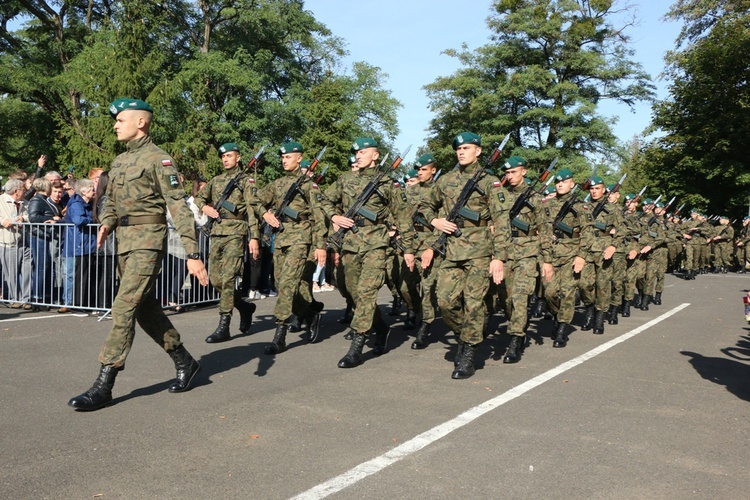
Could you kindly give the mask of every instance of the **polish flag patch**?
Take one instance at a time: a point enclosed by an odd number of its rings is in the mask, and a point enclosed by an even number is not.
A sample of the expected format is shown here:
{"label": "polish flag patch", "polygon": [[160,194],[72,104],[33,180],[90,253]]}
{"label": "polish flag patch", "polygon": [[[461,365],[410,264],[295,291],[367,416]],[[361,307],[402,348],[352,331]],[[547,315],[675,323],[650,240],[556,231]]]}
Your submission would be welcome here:
{"label": "polish flag patch", "polygon": [[171,159],[166,159],[162,160],[162,166],[166,167],[167,166],[172,166],[172,164]]}
{"label": "polish flag patch", "polygon": [[493,185],[495,188],[499,187],[503,186],[502,185],[501,181],[494,181]]}

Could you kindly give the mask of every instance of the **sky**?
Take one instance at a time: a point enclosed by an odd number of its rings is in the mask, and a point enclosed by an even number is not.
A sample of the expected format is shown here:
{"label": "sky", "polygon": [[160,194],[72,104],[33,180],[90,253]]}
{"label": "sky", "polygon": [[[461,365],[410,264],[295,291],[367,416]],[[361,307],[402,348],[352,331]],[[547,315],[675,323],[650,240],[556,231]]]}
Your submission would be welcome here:
{"label": "sky", "polygon": [[[380,68],[389,76],[381,85],[404,105],[398,112],[400,133],[394,146],[401,151],[412,143],[411,153],[404,160],[413,161],[417,149],[424,144],[428,134],[426,130],[433,115],[428,108],[429,101],[423,86],[434,81],[439,77],[451,75],[460,67],[456,59],[440,53],[447,49],[460,49],[463,42],[472,50],[489,43],[490,32],[485,22],[490,13],[491,0],[408,0],[379,0],[358,11],[352,3],[335,0],[305,0],[305,9],[314,13],[314,17],[346,42],[349,55],[346,61],[348,68],[354,61],[363,61]],[[664,69],[664,56],[668,50],[672,50],[680,28],[680,24],[662,21],[672,2],[668,0],[630,0],[637,18],[637,24],[627,30],[635,53],[630,59],[641,64],[657,87],[657,98],[662,99],[667,96],[666,82],[657,78]],[[650,122],[652,107],[648,104],[637,105],[633,113],[628,106],[611,104],[600,105],[599,114],[608,117],[618,117],[613,133],[624,142],[643,132]]]}

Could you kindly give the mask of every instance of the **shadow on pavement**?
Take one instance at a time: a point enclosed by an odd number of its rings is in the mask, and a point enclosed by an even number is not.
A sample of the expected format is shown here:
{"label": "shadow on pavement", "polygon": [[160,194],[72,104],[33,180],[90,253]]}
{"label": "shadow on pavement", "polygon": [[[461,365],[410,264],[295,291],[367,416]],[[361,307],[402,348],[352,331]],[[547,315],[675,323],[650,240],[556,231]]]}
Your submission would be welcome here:
{"label": "shadow on pavement", "polygon": [[735,346],[722,349],[722,353],[732,359],[721,357],[710,357],[688,351],[681,351],[681,354],[689,357],[689,362],[702,378],[716,384],[725,386],[728,391],[743,400],[750,401],[750,364],[745,363],[750,360],[750,337],[743,337]]}

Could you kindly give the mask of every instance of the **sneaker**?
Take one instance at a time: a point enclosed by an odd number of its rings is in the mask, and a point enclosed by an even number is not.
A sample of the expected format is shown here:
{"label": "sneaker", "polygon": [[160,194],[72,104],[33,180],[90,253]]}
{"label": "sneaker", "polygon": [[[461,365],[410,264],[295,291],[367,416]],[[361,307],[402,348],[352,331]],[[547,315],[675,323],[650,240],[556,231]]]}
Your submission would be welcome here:
{"label": "sneaker", "polygon": [[312,286],[312,289],[313,293],[321,292],[322,288],[318,283],[314,283]]}
{"label": "sneaker", "polygon": [[335,290],[335,287],[332,285],[328,284],[324,284],[320,287],[321,291],[326,292]]}
{"label": "sneaker", "polygon": [[71,312],[70,308],[66,307],[62,307],[57,310],[58,313],[62,313],[62,314]]}
{"label": "sneaker", "polygon": [[258,300],[260,297],[260,293],[256,290],[250,290],[247,298],[250,300]]}
{"label": "sneaker", "polygon": [[278,296],[278,294],[277,292],[273,290],[269,290],[268,295],[268,297],[274,297]]}

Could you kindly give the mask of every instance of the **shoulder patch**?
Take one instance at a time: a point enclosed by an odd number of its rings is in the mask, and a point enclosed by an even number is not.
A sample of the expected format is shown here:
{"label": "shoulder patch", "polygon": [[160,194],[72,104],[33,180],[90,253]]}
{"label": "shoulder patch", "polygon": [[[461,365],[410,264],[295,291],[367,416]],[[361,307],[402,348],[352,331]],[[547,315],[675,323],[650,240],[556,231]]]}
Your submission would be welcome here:
{"label": "shoulder patch", "polygon": [[504,193],[503,192],[499,192],[498,194],[498,198],[500,202],[500,203],[504,203],[505,201]]}
{"label": "shoulder patch", "polygon": [[[179,185],[179,180],[177,176],[173,174],[168,176],[169,185],[172,187],[178,187]],[[164,160],[167,161],[169,160]]]}
{"label": "shoulder patch", "polygon": [[407,203],[407,197],[405,193],[403,192],[399,193],[401,194],[402,201],[405,203]]}
{"label": "shoulder patch", "polygon": [[162,163],[162,166],[172,166],[172,162],[171,159],[163,159],[161,163]]}

